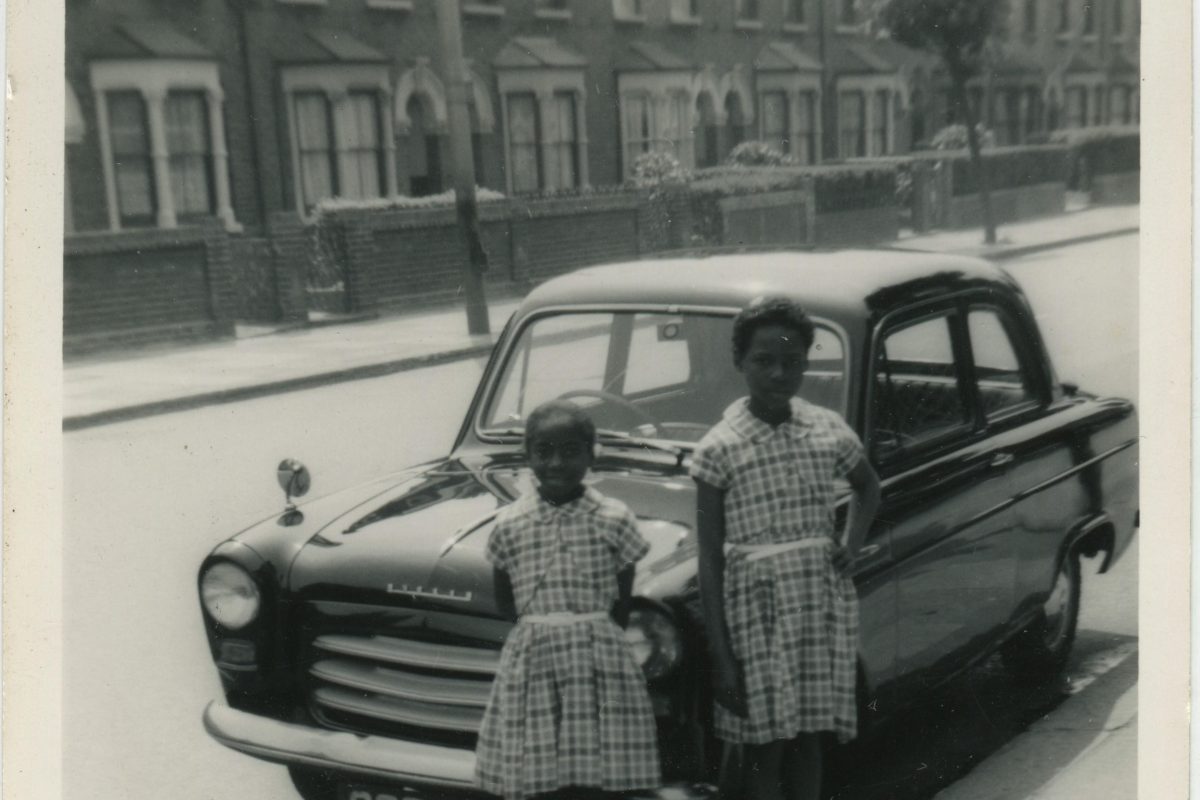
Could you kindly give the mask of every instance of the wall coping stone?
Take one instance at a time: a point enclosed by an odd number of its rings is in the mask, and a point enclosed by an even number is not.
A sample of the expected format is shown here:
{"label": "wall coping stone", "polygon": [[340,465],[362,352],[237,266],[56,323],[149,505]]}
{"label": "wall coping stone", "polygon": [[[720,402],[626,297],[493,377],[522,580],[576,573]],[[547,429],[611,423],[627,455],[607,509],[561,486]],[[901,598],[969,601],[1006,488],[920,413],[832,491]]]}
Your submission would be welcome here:
{"label": "wall coping stone", "polygon": [[182,246],[202,245],[214,234],[213,227],[225,231],[220,222],[168,229],[143,229],[116,231],[94,231],[72,233],[64,236],[64,256],[84,256],[129,251],[174,249]]}

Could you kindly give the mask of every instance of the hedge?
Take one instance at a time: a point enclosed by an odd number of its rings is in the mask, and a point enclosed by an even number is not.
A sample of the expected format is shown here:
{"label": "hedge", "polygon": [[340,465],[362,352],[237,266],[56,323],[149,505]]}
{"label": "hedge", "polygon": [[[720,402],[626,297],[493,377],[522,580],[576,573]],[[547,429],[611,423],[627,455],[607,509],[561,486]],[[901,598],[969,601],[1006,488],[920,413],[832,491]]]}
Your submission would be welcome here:
{"label": "hedge", "polygon": [[694,194],[712,194],[723,197],[754,193],[789,190],[802,188],[808,179],[812,180],[816,198],[816,212],[822,213],[875,208],[893,205],[896,183],[896,169],[894,165],[832,165],[828,166],[753,168],[723,166],[698,171],[689,187]]}
{"label": "hedge", "polygon": [[[1024,147],[998,148],[982,153],[989,167],[990,187],[993,191],[1051,182],[1066,182],[1068,174],[1067,150],[1061,147],[1032,146]],[[951,157],[953,168],[952,195],[957,196],[976,194],[979,190],[977,171],[968,154],[956,153]]]}
{"label": "hedge", "polygon": [[1136,172],[1140,170],[1140,134],[1137,126],[1110,126],[1105,127],[1058,131],[1052,135],[1051,140],[1065,144],[1070,148],[1073,162],[1085,158],[1088,171],[1091,175]]}

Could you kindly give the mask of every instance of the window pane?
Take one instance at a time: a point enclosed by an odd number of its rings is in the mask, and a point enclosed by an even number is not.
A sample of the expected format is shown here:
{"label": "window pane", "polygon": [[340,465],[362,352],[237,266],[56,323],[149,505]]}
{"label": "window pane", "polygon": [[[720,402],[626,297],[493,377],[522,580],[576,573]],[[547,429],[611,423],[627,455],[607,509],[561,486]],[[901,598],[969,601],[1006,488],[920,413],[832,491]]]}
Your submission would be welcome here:
{"label": "window pane", "polygon": [[181,92],[169,94],[164,111],[167,130],[167,145],[170,158],[171,186],[176,213],[180,215],[212,213],[211,171],[212,167],[209,139],[209,126],[206,97],[200,92]]}
{"label": "window pane", "polygon": [[575,99],[572,94],[556,94],[554,99],[557,127],[557,187],[568,188],[578,185],[577,166],[577,129]]}
{"label": "window pane", "polygon": [[380,180],[382,169],[382,149],[379,144],[380,136],[379,101],[375,92],[351,92],[347,100],[344,129],[345,141],[343,146],[341,176],[341,196],[356,198],[377,197],[382,194]]}
{"label": "window pane", "polygon": [[799,105],[797,111],[798,123],[799,127],[794,136],[794,143],[793,152],[801,164],[810,164],[815,163],[815,129],[816,125],[814,112],[815,104],[815,97],[813,92],[804,92],[799,95]]}
{"label": "window pane", "polygon": [[861,92],[842,92],[839,97],[839,152],[844,157],[855,157],[863,155],[864,140],[864,98]]}
{"label": "window pane", "polygon": [[333,162],[331,122],[327,98],[321,93],[298,93],[295,97],[297,136],[300,163],[303,199],[306,207],[311,207],[323,198],[332,197],[335,193]]}
{"label": "window pane", "polygon": [[155,210],[152,166],[145,106],[141,95],[136,92],[115,92],[107,95],[110,134],[119,212],[123,221],[143,221],[154,216]]}
{"label": "window pane", "polygon": [[783,153],[790,153],[790,140],[788,126],[788,113],[787,98],[784,92],[767,92],[762,95],[763,133],[764,142]]}
{"label": "window pane", "polygon": [[874,105],[872,111],[873,119],[871,155],[883,155],[887,153],[887,140],[889,105],[889,93],[885,90],[879,90],[874,93],[873,98]]}
{"label": "window pane", "polygon": [[963,425],[969,418],[957,378],[952,351],[949,321],[948,317],[935,317],[892,332],[885,338],[875,376],[873,411],[873,445],[876,453],[883,455],[918,444]]}
{"label": "window pane", "polygon": [[686,383],[690,373],[689,350],[686,338],[683,334],[684,319],[677,315],[637,314],[634,321],[623,389],[626,395]]}
{"label": "window pane", "polygon": [[538,126],[536,100],[533,94],[510,94],[508,98],[508,117],[510,152],[509,165],[512,172],[512,180],[513,190],[517,192],[528,192],[538,190],[540,186],[538,160]]}
{"label": "window pane", "polygon": [[990,415],[1034,399],[1027,380],[1023,374],[1014,348],[999,316],[992,310],[973,310],[968,317],[968,326],[971,340],[977,384],[985,413]]}
{"label": "window pane", "polygon": [[784,0],[784,21],[795,24],[803,24],[805,21],[804,4],[804,0]]}
{"label": "window pane", "polygon": [[625,110],[625,162],[624,167],[627,174],[632,174],[633,165],[638,155],[650,149],[650,127],[649,104],[648,98],[643,95],[624,95],[622,99]]}

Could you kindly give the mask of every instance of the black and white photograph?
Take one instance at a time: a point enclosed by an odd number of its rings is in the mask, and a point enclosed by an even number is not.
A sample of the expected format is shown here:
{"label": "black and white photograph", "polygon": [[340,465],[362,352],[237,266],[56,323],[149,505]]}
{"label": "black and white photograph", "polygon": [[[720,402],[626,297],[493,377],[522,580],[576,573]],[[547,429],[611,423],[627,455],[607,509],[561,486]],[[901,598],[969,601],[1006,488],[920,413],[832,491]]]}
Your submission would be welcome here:
{"label": "black and white photograph", "polygon": [[[1187,767],[1187,630],[1179,630],[1169,679],[1146,660],[1148,589],[1187,626],[1187,520],[1155,502],[1190,469],[1147,487],[1164,442],[1186,450],[1190,361],[1165,393],[1144,378],[1167,345],[1145,337],[1187,302],[1148,307],[1146,257],[1179,218],[1141,172],[1192,146],[1150,127],[1151,13],[1191,29],[1189,11],[1111,0],[65,0],[49,31],[64,80],[57,142],[45,215],[61,215],[61,287],[48,295],[56,398],[44,408],[60,452],[57,556],[42,563],[60,616],[42,635],[61,647],[44,679],[61,692],[53,796],[74,800],[171,797],[175,800],[934,800],[1133,800],[1150,771]],[[12,623],[13,583],[5,606],[5,670],[24,664]],[[1147,719],[1183,738],[1147,757]],[[25,384],[6,364],[5,409]],[[1149,267],[1185,276],[1188,254]],[[8,258],[6,300],[25,287]],[[54,276],[57,250],[29,270]],[[29,99],[10,77],[8,105]],[[29,528],[15,501],[9,522]]]}

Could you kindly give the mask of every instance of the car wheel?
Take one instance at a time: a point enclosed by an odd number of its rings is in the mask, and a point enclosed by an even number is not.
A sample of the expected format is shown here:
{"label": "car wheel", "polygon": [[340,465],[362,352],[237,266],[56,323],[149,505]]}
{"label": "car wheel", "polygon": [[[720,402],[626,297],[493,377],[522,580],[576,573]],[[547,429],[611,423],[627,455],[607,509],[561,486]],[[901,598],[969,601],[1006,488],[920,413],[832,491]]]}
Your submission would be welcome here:
{"label": "car wheel", "polygon": [[337,785],[334,773],[330,771],[289,765],[288,769],[295,789],[303,800],[337,800]]}
{"label": "car wheel", "polygon": [[1004,645],[1001,654],[1006,667],[1017,678],[1032,682],[1045,682],[1057,677],[1065,665],[1075,638],[1080,602],[1081,581],[1079,560],[1077,553],[1069,553],[1061,562],[1054,584],[1036,619],[1028,626]]}

